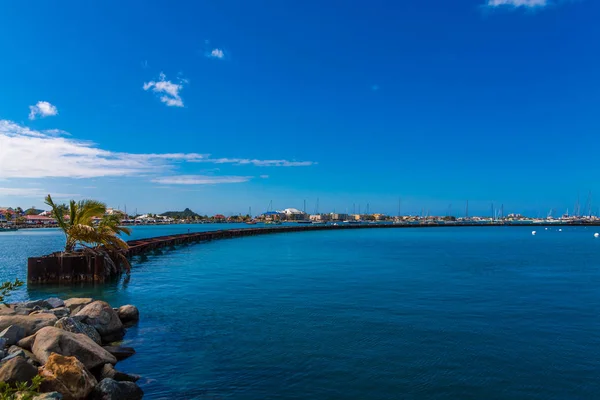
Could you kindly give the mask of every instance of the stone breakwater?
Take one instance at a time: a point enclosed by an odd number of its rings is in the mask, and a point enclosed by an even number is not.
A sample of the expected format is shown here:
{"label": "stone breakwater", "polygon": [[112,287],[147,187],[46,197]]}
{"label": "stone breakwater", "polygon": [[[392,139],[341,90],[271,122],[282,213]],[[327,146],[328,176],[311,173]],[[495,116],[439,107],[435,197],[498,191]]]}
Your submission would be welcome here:
{"label": "stone breakwater", "polygon": [[117,371],[114,367],[119,361],[135,354],[134,348],[120,346],[118,342],[124,337],[126,329],[139,321],[139,312],[135,306],[127,305],[113,309],[108,303],[88,298],[72,298],[65,300],[50,297],[49,299],[10,304],[0,306],[0,380],[14,386],[18,382],[30,382],[39,374],[43,379],[40,388],[41,393],[33,399],[96,400],[137,400],[143,397],[143,390],[134,383],[141,377]]}

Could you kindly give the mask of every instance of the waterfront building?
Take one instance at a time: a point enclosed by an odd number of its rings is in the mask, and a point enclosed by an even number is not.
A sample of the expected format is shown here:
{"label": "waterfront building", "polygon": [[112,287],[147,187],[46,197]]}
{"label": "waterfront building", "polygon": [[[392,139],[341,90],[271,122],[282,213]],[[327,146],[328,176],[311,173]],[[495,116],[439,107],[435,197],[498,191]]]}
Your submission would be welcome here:
{"label": "waterfront building", "polygon": [[310,221],[318,221],[316,222],[323,221],[329,221],[331,218],[332,217],[328,214],[314,214],[309,216]]}
{"label": "waterfront building", "polygon": [[304,221],[308,220],[308,215],[304,212],[294,208],[288,208],[278,213],[283,214],[284,218],[289,221]]}
{"label": "waterfront building", "polygon": [[261,219],[265,220],[266,221],[277,221],[283,219],[284,216],[279,212],[275,211],[267,211],[261,215]]}
{"label": "waterfront building", "polygon": [[345,213],[331,213],[330,215],[330,219],[334,221],[344,221],[349,219],[349,215]]}
{"label": "waterfront building", "polygon": [[31,225],[50,225],[56,223],[55,219],[47,216],[37,215],[27,215],[24,217],[26,222],[24,223]]}

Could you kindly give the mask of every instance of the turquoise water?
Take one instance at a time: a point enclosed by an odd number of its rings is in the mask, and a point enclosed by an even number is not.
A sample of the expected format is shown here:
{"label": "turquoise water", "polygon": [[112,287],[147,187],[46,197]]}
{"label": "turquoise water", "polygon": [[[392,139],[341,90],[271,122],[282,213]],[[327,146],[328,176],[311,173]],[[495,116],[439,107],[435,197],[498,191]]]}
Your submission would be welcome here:
{"label": "turquoise water", "polygon": [[[179,248],[134,264],[130,279],[99,287],[26,289],[17,295],[24,297],[87,295],[105,299],[114,305],[130,303],[140,307],[142,322],[127,332],[126,342],[139,352],[118,365],[122,370],[143,375],[142,385],[148,399],[586,399],[599,398],[600,346],[600,239],[593,239],[594,228],[538,228],[534,237],[528,227],[359,230],[278,234],[212,242]],[[25,257],[49,252],[62,242],[58,232],[34,231],[0,234],[0,262],[3,278],[25,275]],[[188,230],[186,226],[136,228],[135,237],[165,234],[165,229]]]}

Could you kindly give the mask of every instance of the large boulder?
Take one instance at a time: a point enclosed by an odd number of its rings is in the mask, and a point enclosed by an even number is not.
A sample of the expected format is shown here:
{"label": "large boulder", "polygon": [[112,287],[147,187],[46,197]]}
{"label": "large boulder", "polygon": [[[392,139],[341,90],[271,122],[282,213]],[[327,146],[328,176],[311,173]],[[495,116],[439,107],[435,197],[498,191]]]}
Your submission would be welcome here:
{"label": "large boulder", "polygon": [[82,362],[86,368],[91,369],[103,365],[107,363],[116,364],[116,358],[84,334],[76,334],[54,327],[45,327],[36,333],[32,347],[32,351],[42,364],[46,363],[52,353],[56,353],[65,356],[74,356]]}
{"label": "large boulder", "polygon": [[18,382],[26,382],[31,383],[31,381],[38,373],[37,368],[28,363],[23,357],[15,357],[3,363],[0,367],[0,381],[10,384],[14,384]]}
{"label": "large boulder", "polygon": [[25,335],[28,336],[33,334],[42,328],[48,326],[52,326],[58,320],[54,314],[36,314],[34,315],[14,315],[0,316],[0,330],[4,330],[10,326],[15,325],[21,327],[25,330]]}
{"label": "large boulder", "polygon": [[105,378],[109,378],[113,379],[117,381],[126,381],[135,382],[141,378],[139,375],[131,374],[124,373],[114,369],[114,366],[110,364],[105,364],[100,372],[100,380]]}
{"label": "large boulder", "polygon": [[39,373],[44,379],[40,387],[41,391],[56,391],[62,393],[65,400],[76,400],[85,399],[97,383],[95,378],[77,358],[69,356],[63,356],[52,352],[45,365],[39,369]]}
{"label": "large boulder", "polygon": [[121,321],[125,325],[131,325],[137,323],[139,320],[139,311],[136,306],[130,305],[125,305],[117,308],[117,313]]}
{"label": "large boulder", "polygon": [[92,298],[71,298],[64,301],[65,306],[68,307],[73,314],[77,313],[82,308],[91,303],[94,301]]}
{"label": "large boulder", "polygon": [[139,388],[134,382],[118,382],[109,378],[105,378],[97,385],[89,395],[88,399],[93,400],[141,400],[144,394],[141,388]]}
{"label": "large boulder", "polygon": [[11,346],[15,344],[20,340],[25,337],[25,330],[23,327],[15,325],[11,325],[3,330],[0,334],[0,338],[6,339],[6,345]]}
{"label": "large boulder", "polygon": [[65,317],[60,319],[56,322],[54,326],[69,332],[81,334],[85,334],[98,344],[101,344],[101,339],[100,335],[95,328],[91,326],[81,322],[76,319],[68,317]]}
{"label": "large boulder", "polygon": [[125,332],[124,331],[123,325],[117,313],[113,310],[109,304],[103,301],[95,301],[82,308],[75,316],[87,316],[85,323],[95,328],[102,338],[103,342],[109,342],[119,340],[123,338]]}

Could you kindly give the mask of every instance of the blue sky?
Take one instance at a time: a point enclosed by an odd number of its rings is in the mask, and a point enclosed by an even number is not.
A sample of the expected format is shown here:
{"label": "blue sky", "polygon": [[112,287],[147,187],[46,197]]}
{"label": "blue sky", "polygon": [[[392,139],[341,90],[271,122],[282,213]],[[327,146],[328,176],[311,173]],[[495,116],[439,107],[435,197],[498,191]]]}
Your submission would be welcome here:
{"label": "blue sky", "polygon": [[356,2],[324,1],[102,2],[3,2],[0,9],[0,206],[41,206],[45,192],[60,198],[97,198],[115,207],[157,212],[188,207],[202,213],[263,212],[272,199],[274,208],[302,207],[305,199],[311,213],[318,197],[321,211],[352,211],[353,203],[376,212],[396,213],[399,196],[405,213],[446,213],[451,203],[454,214],[460,215],[469,199],[471,212],[489,213],[491,201],[508,211],[546,214],[551,207],[561,213],[575,204],[579,192],[583,204],[590,189],[600,203],[600,182],[594,152],[598,145],[600,90],[600,3],[595,1],[513,0],[399,1]]}

